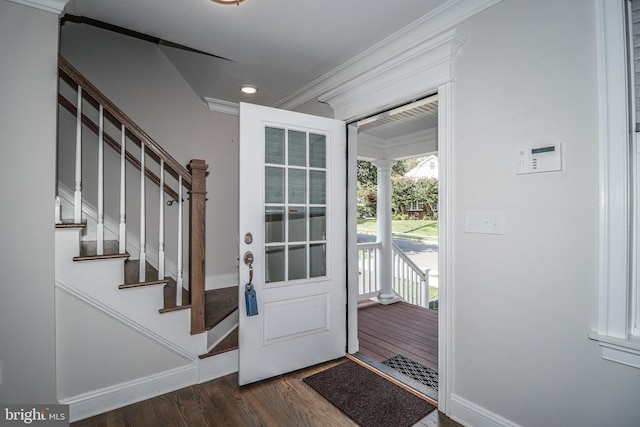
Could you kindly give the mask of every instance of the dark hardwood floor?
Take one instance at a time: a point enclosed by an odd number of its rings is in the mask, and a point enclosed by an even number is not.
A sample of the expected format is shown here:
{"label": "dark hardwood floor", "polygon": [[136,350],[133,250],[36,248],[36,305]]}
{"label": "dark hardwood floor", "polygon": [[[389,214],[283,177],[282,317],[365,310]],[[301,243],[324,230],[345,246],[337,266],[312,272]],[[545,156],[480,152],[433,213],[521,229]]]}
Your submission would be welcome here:
{"label": "dark hardwood floor", "polygon": [[430,368],[438,370],[438,312],[403,302],[399,302],[388,305],[382,305],[368,300],[358,303],[358,333],[360,352],[380,362],[399,354]]}
{"label": "dark hardwood floor", "polygon": [[[112,427],[134,427],[157,426],[186,427],[225,426],[236,427],[263,426],[268,427],[329,426],[344,427],[357,425],[303,382],[303,378],[342,362],[344,358],[247,386],[239,387],[237,383],[237,374],[233,374],[201,384],[189,387],[71,424],[76,427],[87,426]],[[416,425],[424,427],[459,427],[460,425],[437,411],[434,411]]]}

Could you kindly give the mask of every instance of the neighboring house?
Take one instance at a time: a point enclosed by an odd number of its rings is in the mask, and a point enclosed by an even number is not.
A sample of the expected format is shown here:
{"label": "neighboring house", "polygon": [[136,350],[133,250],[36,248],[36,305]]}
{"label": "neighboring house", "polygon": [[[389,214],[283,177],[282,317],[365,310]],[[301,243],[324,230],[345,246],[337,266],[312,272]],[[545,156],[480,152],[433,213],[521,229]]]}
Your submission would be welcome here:
{"label": "neighboring house", "polygon": [[406,173],[405,172],[404,177],[413,179],[430,178],[438,178],[438,156],[430,155],[424,159],[415,167]]}
{"label": "neighboring house", "polygon": [[[601,92],[603,67],[603,43],[602,27],[610,29],[615,16],[602,11],[617,0],[546,0],[533,2],[496,0],[490,8],[455,25],[466,39],[453,64],[443,64],[455,76],[450,86],[443,86],[450,104],[440,107],[449,114],[437,130],[452,135],[451,145],[439,152],[441,177],[447,175],[447,199],[440,199],[450,221],[442,232],[453,242],[439,271],[440,279],[451,281],[448,295],[449,357],[441,361],[450,373],[444,405],[451,416],[467,425],[502,426],[633,426],[640,422],[640,374],[637,345],[622,338],[604,346],[606,355],[620,348],[629,349],[626,364],[604,360],[601,345],[587,336],[605,321],[599,314],[600,299],[617,296],[599,292],[603,277],[613,272],[604,270],[606,232],[599,233],[601,152],[603,107],[608,95]],[[62,315],[55,292],[53,206],[56,192],[57,84],[56,58],[60,48],[66,57],[184,163],[191,158],[205,158],[210,164],[208,213],[222,220],[207,223],[207,276],[213,280],[235,274],[237,266],[237,185],[230,185],[237,174],[237,117],[208,111],[156,46],[98,33],[63,34],[59,45],[59,18],[54,1],[0,1],[0,172],[2,179],[2,281],[0,285],[0,403],[53,403],[68,392],[57,378],[71,375],[58,369],[56,339],[74,339],[73,330],[55,331],[56,317]],[[133,342],[126,350],[132,352],[131,365],[112,366],[108,354],[77,353],[77,367],[99,374],[104,368],[117,371],[112,384],[132,383],[147,373],[144,364],[149,345]],[[517,175],[516,152],[522,146],[534,146],[542,141],[562,141],[565,160],[562,171],[543,174]],[[465,211],[503,211],[505,224],[502,236],[465,233]],[[44,3],[51,11],[29,7],[34,3]],[[318,108],[316,104],[299,106],[301,110]],[[94,340],[100,340],[101,328],[96,327]],[[78,386],[91,378],[74,378]],[[422,80],[431,77],[415,70]],[[627,320],[626,305],[620,315]]]}
{"label": "neighboring house", "polygon": [[[403,177],[415,180],[429,178],[433,178],[438,179],[438,157],[434,155],[430,155],[424,159],[415,167],[406,173]],[[407,214],[411,217],[418,219],[424,219],[426,209],[425,204],[417,201],[412,201],[407,208]]]}

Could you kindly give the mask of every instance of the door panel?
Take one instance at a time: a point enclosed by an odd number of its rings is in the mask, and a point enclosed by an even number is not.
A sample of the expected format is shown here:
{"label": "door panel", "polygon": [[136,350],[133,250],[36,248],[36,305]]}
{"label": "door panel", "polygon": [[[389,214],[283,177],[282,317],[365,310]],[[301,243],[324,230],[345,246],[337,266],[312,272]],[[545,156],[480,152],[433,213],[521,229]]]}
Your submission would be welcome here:
{"label": "door panel", "polygon": [[250,266],[240,263],[239,381],[242,385],[339,357],[345,354],[346,336],[346,160],[345,124],[340,121],[270,108],[240,103],[240,234],[252,233],[252,243],[240,238],[240,260],[247,251],[253,252],[253,286],[256,296],[259,314],[247,317],[244,285],[250,278]]}

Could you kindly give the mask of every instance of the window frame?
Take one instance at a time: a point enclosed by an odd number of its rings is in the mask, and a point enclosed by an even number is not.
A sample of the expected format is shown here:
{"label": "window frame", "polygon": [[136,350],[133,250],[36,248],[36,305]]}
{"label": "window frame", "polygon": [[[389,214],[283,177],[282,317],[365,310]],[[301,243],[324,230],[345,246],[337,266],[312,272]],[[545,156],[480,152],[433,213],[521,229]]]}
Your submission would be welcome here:
{"label": "window frame", "polygon": [[630,181],[631,167],[631,143],[628,53],[626,0],[595,0],[598,98],[599,160],[599,310],[597,330],[589,334],[589,338],[599,342],[604,359],[630,366],[640,368],[640,337],[631,335],[632,313],[636,313],[633,288],[638,286],[633,280],[635,261],[634,239],[633,188]]}

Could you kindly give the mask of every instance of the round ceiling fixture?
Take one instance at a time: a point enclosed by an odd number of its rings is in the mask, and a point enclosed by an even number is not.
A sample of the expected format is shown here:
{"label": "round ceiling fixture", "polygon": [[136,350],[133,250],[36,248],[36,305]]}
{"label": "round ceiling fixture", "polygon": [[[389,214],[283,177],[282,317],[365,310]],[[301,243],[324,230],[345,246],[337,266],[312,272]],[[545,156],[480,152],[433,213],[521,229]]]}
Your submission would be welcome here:
{"label": "round ceiling fixture", "polygon": [[241,91],[246,94],[255,94],[258,90],[259,89],[255,86],[249,85],[244,85],[240,87],[240,89]]}
{"label": "round ceiling fixture", "polygon": [[214,2],[221,4],[234,4],[239,5],[240,1],[241,2],[245,0],[211,0]]}

